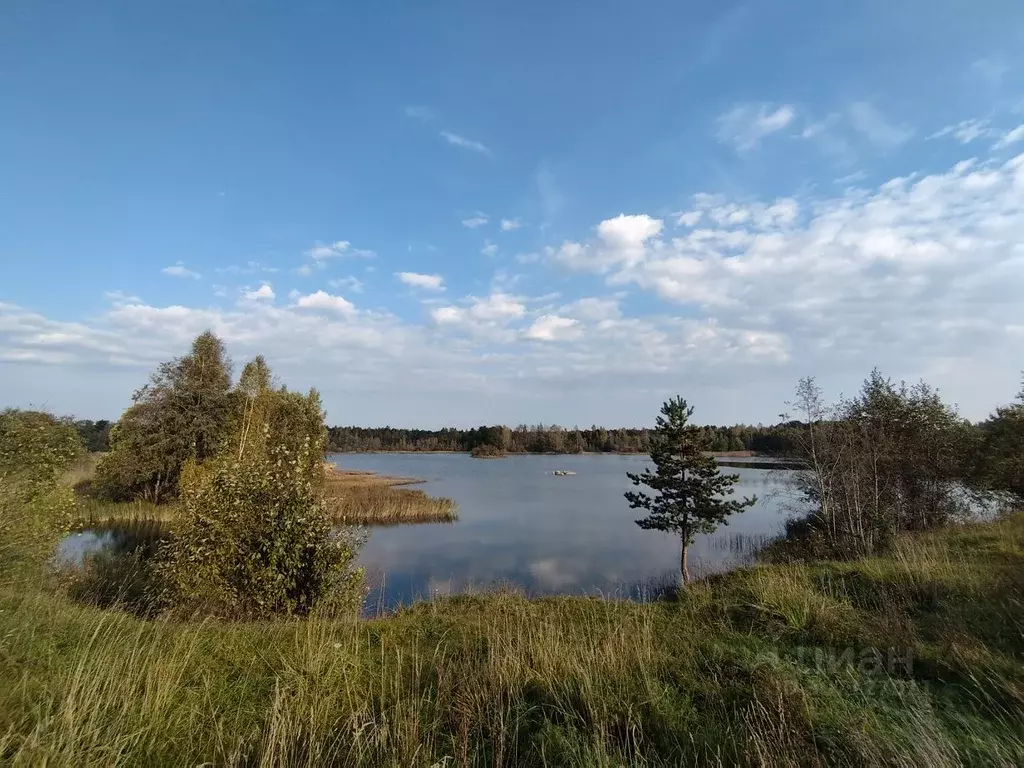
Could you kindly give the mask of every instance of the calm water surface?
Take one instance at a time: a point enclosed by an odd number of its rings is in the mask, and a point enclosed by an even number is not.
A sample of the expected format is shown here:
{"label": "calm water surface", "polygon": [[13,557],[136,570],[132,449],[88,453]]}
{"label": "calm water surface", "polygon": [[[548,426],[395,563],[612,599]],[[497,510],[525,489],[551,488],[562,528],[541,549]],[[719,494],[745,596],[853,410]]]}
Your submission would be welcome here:
{"label": "calm water surface", "polygon": [[[573,456],[516,456],[495,460],[477,460],[463,454],[342,454],[329,457],[338,467],[421,478],[427,482],[417,486],[431,495],[452,497],[459,505],[459,520],[453,524],[425,524],[372,529],[360,556],[372,586],[368,605],[387,608],[419,598],[492,587],[498,584],[513,584],[529,594],[600,594],[626,596],[635,594],[639,587],[678,573],[680,549],[677,537],[636,527],[637,512],[629,509],[622,493],[633,487],[625,473],[641,471],[650,462],[646,456],[595,455]],[[737,494],[758,496],[758,503],[710,536],[699,537],[689,554],[692,572],[728,569],[748,560],[751,547],[778,533],[785,515],[786,474],[776,471],[731,467],[726,471],[740,475]],[[546,474],[559,468],[578,474],[563,477]]]}
{"label": "calm water surface", "polygon": [[[679,540],[672,535],[640,529],[634,522],[639,513],[629,509],[622,493],[632,487],[625,472],[639,472],[650,462],[646,456],[595,455],[575,456],[517,456],[496,460],[475,460],[464,454],[380,454],[338,454],[328,458],[339,467],[424,479],[418,487],[431,495],[451,497],[459,506],[458,522],[369,528],[359,561],[366,570],[370,589],[365,606],[369,614],[433,596],[512,585],[531,595],[566,594],[601,594],[609,596],[637,596],[659,580],[672,579],[679,568]],[[758,503],[710,536],[699,537],[689,553],[692,574],[728,569],[748,561],[752,550],[780,531],[788,498],[784,472],[731,466],[726,471],[741,476],[736,490],[739,496],[757,495]],[[128,548],[124,532],[87,531],[71,535],[62,545],[61,558],[74,561],[101,547]],[[555,476],[549,473],[559,468],[577,472],[571,476]]]}

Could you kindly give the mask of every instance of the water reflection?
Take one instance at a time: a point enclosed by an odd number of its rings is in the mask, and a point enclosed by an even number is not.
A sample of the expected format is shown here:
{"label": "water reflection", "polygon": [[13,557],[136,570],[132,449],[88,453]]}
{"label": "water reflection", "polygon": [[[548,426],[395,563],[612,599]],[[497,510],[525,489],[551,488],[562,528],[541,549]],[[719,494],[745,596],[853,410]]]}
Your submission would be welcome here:
{"label": "water reflection", "polygon": [[57,561],[63,565],[82,565],[89,556],[98,552],[104,551],[117,556],[129,555],[137,552],[142,559],[149,558],[155,554],[161,540],[167,535],[165,526],[161,522],[151,521],[130,522],[132,523],[114,524],[73,532],[60,543],[57,554]]}
{"label": "water reflection", "polygon": [[[679,541],[667,534],[639,529],[621,493],[631,487],[625,473],[642,469],[649,459],[637,456],[516,456],[494,461],[475,460],[460,454],[348,454],[331,457],[341,467],[423,478],[426,493],[453,497],[459,505],[460,520],[454,525],[425,525],[373,530],[360,558],[367,571],[371,589],[367,602],[370,612],[432,596],[490,588],[508,583],[530,595],[561,594],[595,594],[633,596],[651,582],[662,581],[678,571]],[[752,551],[778,532],[786,515],[784,473],[738,466],[729,470],[739,475],[738,495],[758,495],[759,503],[713,535],[698,538],[690,552],[693,573],[718,571],[749,562]],[[568,469],[576,475],[551,476],[554,469]]]}
{"label": "water reflection", "polygon": [[[579,594],[637,597],[651,592],[651,585],[673,580],[678,571],[679,543],[672,535],[639,529],[634,522],[638,513],[629,509],[621,494],[631,486],[624,473],[640,471],[648,460],[638,456],[518,456],[492,461],[475,460],[460,454],[348,454],[331,457],[340,467],[424,478],[423,490],[432,495],[453,497],[459,506],[459,522],[372,528],[359,557],[368,577],[367,614],[371,614],[424,598],[509,585],[530,595]],[[785,473],[743,466],[728,470],[739,475],[738,495],[758,495],[758,504],[712,535],[698,538],[690,552],[691,572],[696,575],[728,569],[749,562],[753,553],[780,530],[787,511]],[[88,554],[104,548],[128,554],[143,546],[144,554],[153,554],[162,531],[158,523],[119,526],[73,534],[61,544],[60,557],[64,563],[81,563]],[[562,477],[550,474],[555,469],[567,469],[577,474]]]}

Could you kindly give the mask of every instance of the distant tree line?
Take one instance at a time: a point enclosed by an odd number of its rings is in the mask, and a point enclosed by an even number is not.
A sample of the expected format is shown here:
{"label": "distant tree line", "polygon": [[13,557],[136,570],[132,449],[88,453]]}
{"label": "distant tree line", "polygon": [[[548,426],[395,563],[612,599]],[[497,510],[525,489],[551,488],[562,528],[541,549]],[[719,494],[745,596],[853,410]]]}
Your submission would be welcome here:
{"label": "distant tree line", "polygon": [[91,452],[106,452],[109,448],[109,436],[113,423],[107,420],[76,420],[74,425],[85,449]]}
{"label": "distant tree line", "polygon": [[[506,426],[482,426],[472,429],[445,428],[438,430],[422,430],[397,428],[329,427],[328,432],[328,450],[340,452],[403,451],[446,451],[471,452],[480,446],[489,445],[509,453],[650,453],[652,428],[624,428],[608,429],[596,426],[582,429],[540,424],[532,426],[522,424],[514,428]],[[697,426],[700,439],[710,452],[751,451],[764,454],[783,455],[794,451],[802,425],[795,421],[771,426],[756,425],[712,426]]]}

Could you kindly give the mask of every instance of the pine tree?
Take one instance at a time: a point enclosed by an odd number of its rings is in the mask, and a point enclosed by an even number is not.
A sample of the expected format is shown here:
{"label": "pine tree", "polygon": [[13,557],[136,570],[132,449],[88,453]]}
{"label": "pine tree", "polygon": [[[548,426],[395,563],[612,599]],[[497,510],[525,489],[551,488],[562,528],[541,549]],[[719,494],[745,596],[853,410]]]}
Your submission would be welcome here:
{"label": "pine tree", "polygon": [[681,540],[680,576],[684,586],[690,579],[687,562],[688,549],[697,534],[710,534],[732,514],[741,512],[755,503],[754,497],[735,500],[727,498],[740,476],[722,474],[714,457],[706,452],[707,444],[699,427],[688,423],[694,411],[680,396],[664,402],[650,439],[650,456],[655,470],[646,469],[640,474],[626,473],[635,486],[647,486],[654,494],[641,491],[629,491],[624,494],[632,509],[643,509],[649,512],[648,516],[636,521],[642,529],[677,533]]}

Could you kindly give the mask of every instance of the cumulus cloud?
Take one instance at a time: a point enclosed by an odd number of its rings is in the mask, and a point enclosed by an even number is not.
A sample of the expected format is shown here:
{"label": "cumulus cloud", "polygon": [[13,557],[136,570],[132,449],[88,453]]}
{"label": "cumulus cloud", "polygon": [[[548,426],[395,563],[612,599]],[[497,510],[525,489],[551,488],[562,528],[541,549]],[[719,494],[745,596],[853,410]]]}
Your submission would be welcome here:
{"label": "cumulus cloud", "polygon": [[269,283],[263,283],[258,289],[252,290],[248,290],[243,293],[243,299],[251,301],[257,301],[264,300],[271,301],[276,297],[272,287]]}
{"label": "cumulus cloud", "polygon": [[347,277],[335,278],[328,281],[328,287],[341,289],[353,293],[361,293],[364,289],[364,283],[358,278],[354,276],[345,276]]}
{"label": "cumulus cloud", "polygon": [[488,257],[492,257],[496,255],[498,251],[498,247],[497,244],[490,242],[492,241],[486,240],[484,245],[481,249],[481,253]]}
{"label": "cumulus cloud", "polygon": [[559,312],[570,317],[586,321],[600,321],[617,319],[621,317],[621,312],[618,299],[611,297],[585,297],[566,305],[561,308]]}
{"label": "cumulus cloud", "polygon": [[660,234],[664,226],[663,221],[644,214],[629,215],[621,214],[613,218],[602,221],[597,227],[598,243],[586,244],[568,241],[557,249],[548,248],[548,256],[572,269],[599,271],[605,271],[617,265],[634,263],[644,257],[646,242]]}
{"label": "cumulus cloud", "polygon": [[570,341],[579,338],[582,332],[579,321],[571,318],[554,315],[542,315],[526,330],[525,335],[527,339],[546,341]]}
{"label": "cumulus cloud", "polygon": [[[111,293],[107,310],[78,323],[56,320],[16,304],[0,303],[0,378],[11,385],[8,401],[17,404],[41,401],[89,415],[116,390],[120,408],[157,362],[182,354],[194,336],[209,327],[222,336],[236,360],[262,351],[290,384],[323,387],[327,409],[340,408],[335,420],[348,421],[355,401],[362,421],[433,425],[452,421],[515,420],[520,412],[563,421],[644,423],[658,402],[684,384],[708,422],[772,419],[800,374],[816,373],[848,392],[874,364],[895,376],[932,381],[971,418],[983,418],[994,403],[1009,401],[1017,388],[1019,362],[1006,352],[1024,348],[1019,298],[1024,290],[1024,166],[1024,153],[1013,158],[987,157],[836,194],[758,199],[695,195],[684,229],[666,228],[662,219],[645,213],[623,214],[597,223],[591,234],[545,250],[541,264],[591,275],[608,286],[606,293],[572,300],[517,295],[509,277],[496,280],[490,294],[455,298],[431,309],[427,322],[405,320],[388,312],[355,308],[346,298],[321,291],[290,294],[287,307],[254,297],[230,307],[151,306],[128,294]],[[61,389],[51,382],[69,381],[71,368],[77,387]],[[624,289],[630,291],[629,313],[620,303]]]}
{"label": "cumulus cloud", "polygon": [[[571,268],[606,274],[609,285],[635,285],[671,302],[687,306],[721,324],[704,330],[723,339],[724,327],[745,329],[727,338],[776,357],[796,344],[805,359],[829,360],[831,365],[844,366],[843,356],[871,367],[882,356],[901,365],[934,365],[936,359],[980,354],[979,347],[994,348],[1020,338],[1018,294],[1024,287],[1024,189],[1024,154],[999,165],[980,168],[966,161],[943,173],[892,179],[871,192],[852,189],[838,198],[817,200],[804,221],[796,201],[784,198],[771,204],[721,203],[703,211],[710,225],[664,241],[657,226],[623,227],[615,218],[599,225],[597,240],[562,247],[554,256]],[[608,239],[608,229],[629,234]]]}
{"label": "cumulus cloud", "polygon": [[401,282],[411,287],[434,291],[444,290],[444,284],[442,276],[435,274],[425,274],[410,272],[401,272],[395,274]]}
{"label": "cumulus cloud", "polygon": [[164,267],[161,271],[162,274],[173,277],[192,279],[200,279],[202,275],[185,267],[183,263],[179,261],[175,265]]}
{"label": "cumulus cloud", "polygon": [[500,225],[501,231],[511,231],[520,228],[522,225],[520,219],[516,218],[512,219],[502,219]]}
{"label": "cumulus cloud", "polygon": [[462,220],[462,226],[473,229],[482,226],[488,223],[489,217],[485,214],[478,212],[472,216]]}
{"label": "cumulus cloud", "polygon": [[526,307],[520,298],[496,290],[487,297],[468,297],[464,306],[451,305],[436,308],[430,313],[434,323],[440,326],[457,327],[475,334],[497,340],[509,340],[513,335],[506,329],[509,323],[523,318],[526,314]]}
{"label": "cumulus cloud", "polygon": [[344,256],[350,247],[350,242],[342,240],[327,244],[317,243],[308,251],[308,255],[315,261],[323,261]]}
{"label": "cumulus cloud", "polygon": [[741,104],[734,107],[717,119],[717,138],[723,143],[730,144],[739,152],[745,152],[756,148],[762,139],[789,126],[795,117],[795,109],[790,105],[774,107],[768,104]]}
{"label": "cumulus cloud", "polygon": [[353,304],[341,296],[333,295],[322,290],[318,290],[312,294],[301,296],[295,301],[295,306],[301,309],[317,310],[335,313],[342,315],[351,315],[355,313],[355,308]]}

